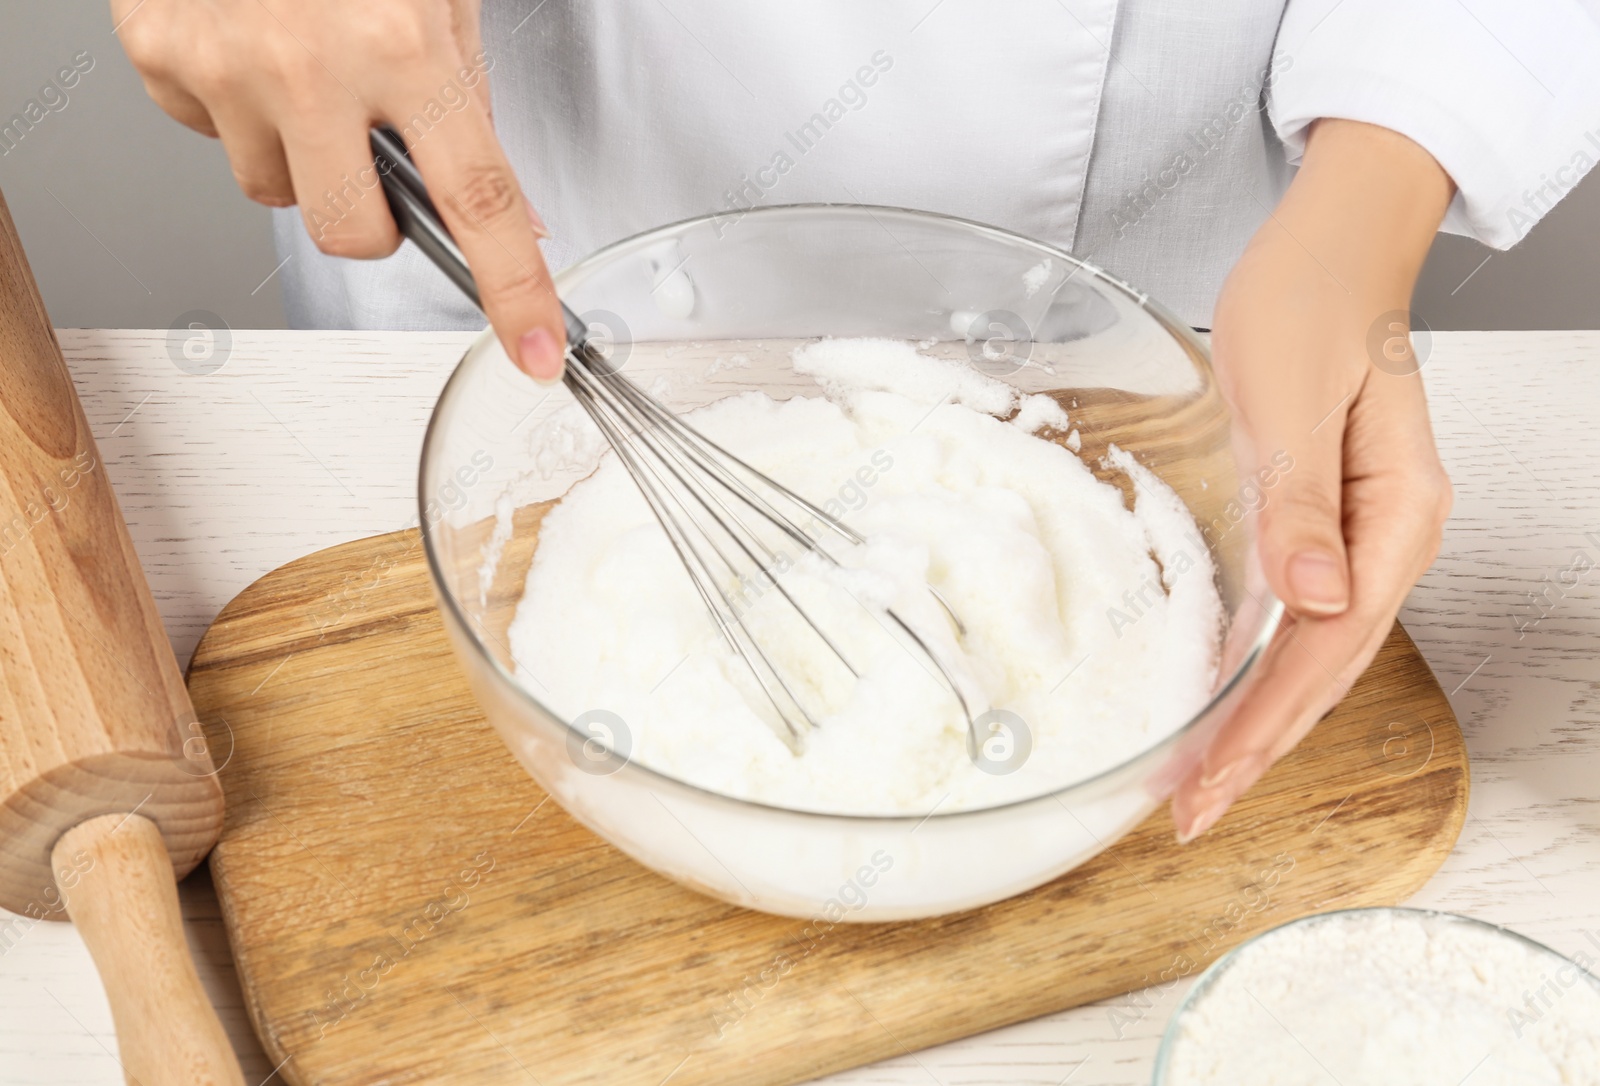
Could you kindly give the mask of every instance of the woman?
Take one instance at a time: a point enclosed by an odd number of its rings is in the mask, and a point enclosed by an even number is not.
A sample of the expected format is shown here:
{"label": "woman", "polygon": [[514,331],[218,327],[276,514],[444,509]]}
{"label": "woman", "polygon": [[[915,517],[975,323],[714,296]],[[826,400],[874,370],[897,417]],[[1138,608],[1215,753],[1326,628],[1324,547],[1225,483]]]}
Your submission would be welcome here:
{"label": "woman", "polygon": [[244,193],[281,211],[275,221],[292,323],[328,327],[476,327],[474,313],[413,249],[394,254],[399,239],[371,170],[366,129],[381,120],[401,128],[476,276],[489,316],[509,355],[536,380],[559,378],[564,336],[547,270],[645,227],[718,211],[730,226],[749,205],[820,200],[905,205],[986,221],[1061,245],[1151,292],[1196,326],[1213,328],[1216,365],[1238,417],[1245,469],[1288,454],[1294,463],[1260,514],[1261,555],[1269,583],[1291,611],[1247,700],[1173,797],[1180,839],[1200,835],[1344,694],[1381,645],[1408,590],[1435,556],[1450,500],[1405,331],[1412,287],[1440,224],[1500,248],[1513,244],[1600,156],[1600,23],[1578,0],[1549,0],[1533,9],[1504,0],[1239,0],[1227,6],[1108,0],[749,3],[667,0],[435,0],[112,0],[119,33],[154,98],[179,121],[222,140]]}

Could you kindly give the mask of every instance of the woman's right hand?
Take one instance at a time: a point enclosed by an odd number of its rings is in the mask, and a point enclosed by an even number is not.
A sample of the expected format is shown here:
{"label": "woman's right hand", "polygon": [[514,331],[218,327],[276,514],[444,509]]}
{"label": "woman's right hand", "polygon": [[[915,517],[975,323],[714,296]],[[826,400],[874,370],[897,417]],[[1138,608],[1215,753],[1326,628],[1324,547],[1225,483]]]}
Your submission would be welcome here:
{"label": "woman's right hand", "polygon": [[153,99],[179,122],[223,142],[240,188],[252,199],[276,208],[296,204],[318,249],[337,257],[372,258],[390,255],[401,243],[371,157],[367,132],[380,121],[400,129],[442,215],[474,273],[486,312],[509,356],[534,378],[552,381],[560,376],[566,339],[560,307],[537,243],[545,229],[526,199],[492,128],[487,73],[492,64],[481,49],[478,0],[274,0],[270,8],[259,0],[111,0],[117,33]]}

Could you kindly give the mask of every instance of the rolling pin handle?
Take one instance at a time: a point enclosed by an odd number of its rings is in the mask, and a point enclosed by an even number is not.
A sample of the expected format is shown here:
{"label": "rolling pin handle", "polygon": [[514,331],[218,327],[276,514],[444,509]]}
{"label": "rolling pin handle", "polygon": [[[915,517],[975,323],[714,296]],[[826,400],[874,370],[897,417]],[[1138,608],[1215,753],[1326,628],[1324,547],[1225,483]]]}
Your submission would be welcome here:
{"label": "rolling pin handle", "polygon": [[138,1086],[245,1086],[238,1062],[220,1022],[203,989],[185,942],[172,862],[157,824],[136,813],[104,815],[82,822],[61,836],[52,850],[52,866],[67,911],[97,965],[112,1010],[125,1078]]}

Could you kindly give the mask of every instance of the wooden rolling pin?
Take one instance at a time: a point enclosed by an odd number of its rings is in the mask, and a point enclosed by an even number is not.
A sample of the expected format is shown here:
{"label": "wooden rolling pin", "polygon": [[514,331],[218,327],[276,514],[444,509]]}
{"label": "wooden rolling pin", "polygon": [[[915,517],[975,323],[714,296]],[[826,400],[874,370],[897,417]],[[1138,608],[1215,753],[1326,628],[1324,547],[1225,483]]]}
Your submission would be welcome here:
{"label": "wooden rolling pin", "polygon": [[223,799],[215,768],[5,203],[0,195],[0,907],[37,919],[72,919],[96,962],[112,1007],[125,1077],[140,1086],[241,1084],[241,1071],[186,949],[175,883],[205,857],[222,828]]}

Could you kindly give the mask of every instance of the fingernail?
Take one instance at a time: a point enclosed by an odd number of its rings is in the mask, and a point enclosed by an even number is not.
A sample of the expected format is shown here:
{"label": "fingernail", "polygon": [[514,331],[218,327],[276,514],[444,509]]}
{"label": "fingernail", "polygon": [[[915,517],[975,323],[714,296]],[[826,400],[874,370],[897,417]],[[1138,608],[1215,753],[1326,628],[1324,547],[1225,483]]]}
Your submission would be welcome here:
{"label": "fingernail", "polygon": [[548,238],[550,234],[542,218],[528,198],[524,195],[523,200],[526,212],[537,235],[541,238]]}
{"label": "fingernail", "polygon": [[1343,565],[1332,557],[1320,551],[1307,551],[1293,556],[1288,567],[1288,579],[1301,609],[1319,615],[1337,614],[1345,610],[1348,600]]}
{"label": "fingernail", "polygon": [[1236,778],[1247,778],[1254,774],[1258,775],[1268,761],[1268,755],[1258,751],[1252,751],[1235,758],[1218,769],[1205,773],[1199,780],[1199,787],[1203,789],[1214,788],[1228,780]]}
{"label": "fingernail", "polygon": [[1229,805],[1227,802],[1218,802],[1200,810],[1190,817],[1186,825],[1179,828],[1177,838],[1179,845],[1186,845],[1210,829],[1226,811]]}
{"label": "fingernail", "polygon": [[518,365],[535,380],[553,383],[561,378],[563,365],[563,356],[554,339],[547,330],[541,327],[537,327],[521,335],[518,346]]}
{"label": "fingernail", "polygon": [[1203,774],[1199,781],[1199,787],[1206,789],[1213,788],[1222,783],[1234,774],[1243,759],[1236,759],[1214,771]]}

